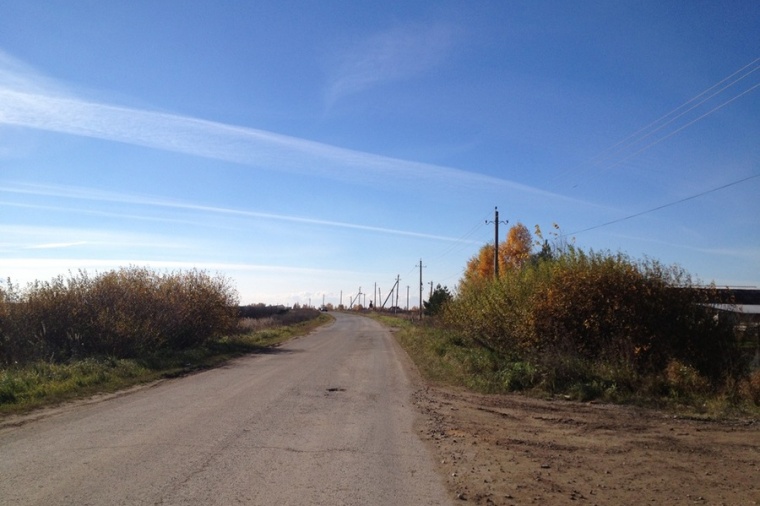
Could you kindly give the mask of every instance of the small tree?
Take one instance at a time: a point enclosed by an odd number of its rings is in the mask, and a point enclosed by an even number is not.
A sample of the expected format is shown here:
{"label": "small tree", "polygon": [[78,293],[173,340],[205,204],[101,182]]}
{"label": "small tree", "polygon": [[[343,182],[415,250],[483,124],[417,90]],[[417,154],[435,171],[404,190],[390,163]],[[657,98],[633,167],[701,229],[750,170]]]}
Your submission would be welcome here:
{"label": "small tree", "polygon": [[[505,272],[510,269],[520,269],[530,259],[533,246],[533,238],[526,226],[521,223],[517,223],[509,229],[506,240],[499,244],[499,272]],[[477,284],[494,278],[494,245],[488,244],[481,247],[477,255],[473,256],[468,262],[461,282],[461,286]]]}
{"label": "small tree", "polygon": [[477,255],[473,256],[468,262],[463,276],[462,283],[467,284],[472,284],[493,278],[493,256],[494,250],[493,245],[483,245],[480,249]]}
{"label": "small tree", "polygon": [[533,238],[526,226],[519,222],[509,229],[506,240],[499,245],[500,267],[513,268],[520,268],[530,257],[533,244]]}
{"label": "small tree", "polygon": [[453,297],[446,286],[442,287],[439,283],[432,293],[428,301],[424,302],[425,315],[432,316],[439,314],[442,310],[445,304],[447,304]]}

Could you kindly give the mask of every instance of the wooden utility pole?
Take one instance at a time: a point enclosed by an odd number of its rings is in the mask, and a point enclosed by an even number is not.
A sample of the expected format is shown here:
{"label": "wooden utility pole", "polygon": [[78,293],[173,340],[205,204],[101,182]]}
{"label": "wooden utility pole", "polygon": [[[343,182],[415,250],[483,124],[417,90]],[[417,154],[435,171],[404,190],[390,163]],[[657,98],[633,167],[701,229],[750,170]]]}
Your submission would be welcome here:
{"label": "wooden utility pole", "polygon": [[[397,275],[397,278],[392,288],[382,305],[382,308],[385,308],[385,304],[387,303],[390,298],[392,304],[393,302],[391,298],[394,294],[394,290],[399,290],[398,286],[400,279],[400,275]],[[398,299],[398,295],[397,298],[395,299]]]}
{"label": "wooden utility pole", "polygon": [[398,308],[398,301],[400,289],[399,283],[400,281],[400,275],[397,275],[397,278],[395,286],[396,286],[396,302],[395,307]]}
{"label": "wooden utility pole", "polygon": [[422,280],[422,271],[423,267],[422,259],[420,259],[419,266],[420,273],[419,290],[419,314],[420,320],[422,320],[423,314],[423,292],[424,284]]}
{"label": "wooden utility pole", "polygon": [[[487,219],[485,224],[493,223],[495,227],[494,250],[494,276],[496,280],[499,276],[499,222],[500,224],[499,217],[498,207],[495,207],[495,214],[494,221],[490,223]],[[507,224],[509,220],[501,222],[502,223]]]}

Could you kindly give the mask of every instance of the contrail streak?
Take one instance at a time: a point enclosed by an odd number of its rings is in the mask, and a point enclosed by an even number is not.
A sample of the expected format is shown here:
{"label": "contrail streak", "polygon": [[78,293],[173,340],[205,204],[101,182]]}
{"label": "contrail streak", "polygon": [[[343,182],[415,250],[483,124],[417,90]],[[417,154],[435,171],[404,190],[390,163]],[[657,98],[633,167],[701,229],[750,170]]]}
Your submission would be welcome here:
{"label": "contrail streak", "polygon": [[[137,196],[73,187],[27,184],[18,184],[14,186],[0,187],[0,192],[68,198],[83,200],[110,202],[116,202],[128,204],[185,210],[216,214],[292,222],[298,223],[350,229],[435,240],[455,242],[460,240],[451,237],[351,223],[294,216],[194,204],[148,197]],[[0,205],[14,205],[5,203],[0,201]]]}
{"label": "contrail streak", "polygon": [[501,179],[456,169],[392,158],[333,146],[256,129],[236,126],[178,115],[142,110],[63,97],[0,88],[0,124],[11,125],[108,140],[247,165],[267,170],[309,174],[340,180],[351,180],[365,183],[434,181],[443,184],[475,188],[501,186],[547,195],[547,192]]}

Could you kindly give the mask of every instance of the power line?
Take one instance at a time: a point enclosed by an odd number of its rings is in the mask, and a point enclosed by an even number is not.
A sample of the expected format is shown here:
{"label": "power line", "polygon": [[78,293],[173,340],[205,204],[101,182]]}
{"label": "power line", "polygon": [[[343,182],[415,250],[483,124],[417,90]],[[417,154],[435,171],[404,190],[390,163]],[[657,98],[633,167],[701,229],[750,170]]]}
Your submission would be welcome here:
{"label": "power line", "polygon": [[[482,233],[483,229],[482,223],[490,216],[486,214],[468,231],[450,245],[443,249],[441,253],[432,257],[432,260],[439,260],[449,255],[463,250],[464,248],[472,246],[472,241],[468,240],[477,233]],[[409,277],[413,272],[417,270],[419,266],[415,265],[411,270],[406,273],[405,278]],[[447,280],[457,275],[450,275],[443,280]],[[477,244],[483,243],[484,244],[488,241],[484,239]]]}
{"label": "power line", "polygon": [[655,140],[636,151],[621,159],[609,166],[608,169],[616,166],[659,143],[669,138],[688,127],[720,109],[757,88],[760,87],[760,82],[739,94],[729,99],[700,116],[662,137]]}
{"label": "power line", "polygon": [[[760,69],[760,65],[757,65],[748,72],[718,90],[699,100],[702,97],[722,84],[748,68],[760,62],[760,57],[751,62],[689,100],[661,117],[635,132],[605,151],[612,151],[605,158],[609,158],[629,147],[651,136],[702,104],[749,76],[753,73]],[[733,98],[723,104],[697,119],[698,120],[713,112],[719,108],[757,87],[755,86]],[[590,160],[592,163],[596,160],[603,161],[603,152]],[[692,105],[678,114],[669,119],[668,118],[693,102],[697,102]],[[694,123],[696,120],[680,128],[676,132]],[[652,130],[649,130],[660,123],[662,123]],[[613,165],[621,163],[624,159]],[[651,144],[644,148],[648,148]]]}
{"label": "power line", "polygon": [[695,199],[714,192],[742,183],[755,178],[760,177],[760,174],[755,174],[748,177],[708,190],[702,192],[682,199],[665,204],[618,219],[577,231],[562,235],[575,235],[600,228],[614,224],[647,214],[691,200]]}
{"label": "power line", "polygon": [[487,219],[489,215],[486,215],[467,232],[453,243],[446,248],[437,256],[433,257],[433,260],[437,260],[446,256],[452,253],[460,251],[466,247],[471,246],[471,241],[467,240],[478,232],[482,231],[482,223]]}
{"label": "power line", "polygon": [[[613,158],[634,147],[683,116],[741,81],[760,69],[760,57],[752,61],[715,84],[706,89],[679,106],[603,151],[589,160],[575,167],[577,169],[587,166],[583,172],[588,172],[593,165],[603,169],[609,169],[616,166],[667,139],[760,86],[760,82],[737,94],[693,120],[681,126],[664,136],[653,141],[630,154],[616,161]],[[568,169],[554,178],[556,182],[571,176],[572,169]],[[728,83],[718,89],[723,83]]]}

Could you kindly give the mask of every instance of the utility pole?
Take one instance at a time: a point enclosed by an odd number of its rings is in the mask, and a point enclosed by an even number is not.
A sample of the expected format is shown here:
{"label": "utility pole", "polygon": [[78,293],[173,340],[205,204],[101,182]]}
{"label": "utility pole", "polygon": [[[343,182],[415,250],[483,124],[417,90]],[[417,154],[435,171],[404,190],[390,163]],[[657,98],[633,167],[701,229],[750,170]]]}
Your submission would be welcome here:
{"label": "utility pole", "polygon": [[420,320],[422,320],[423,312],[423,291],[424,285],[422,279],[422,271],[423,267],[422,259],[420,259],[419,266],[420,273],[419,296],[420,294],[419,301],[419,312]]}
{"label": "utility pole", "polygon": [[340,300],[339,307],[342,307],[343,306],[342,301],[342,289],[340,292]]}
{"label": "utility pole", "polygon": [[430,291],[429,298],[432,298],[433,288],[433,281],[430,281],[429,283],[430,287]]}
{"label": "utility pole", "polygon": [[375,281],[374,286],[373,296],[374,298],[373,307],[376,308],[377,304],[377,284]]}
{"label": "utility pole", "polygon": [[384,308],[389,299],[390,300],[392,301],[392,298],[394,291],[398,289],[398,285],[400,278],[401,277],[397,275],[397,279],[394,284],[391,290],[384,301],[381,307]]}
{"label": "utility pole", "polygon": [[397,286],[396,295],[396,302],[395,307],[399,308],[398,304],[398,301],[400,289],[399,283],[400,281],[400,275],[397,275],[396,285],[394,286]]}
{"label": "utility pole", "polygon": [[[499,274],[499,253],[498,249],[499,239],[499,216],[498,207],[495,207],[495,214],[494,221],[490,222],[486,219],[486,224],[494,223],[495,228],[494,251],[494,278],[498,280]],[[508,219],[507,221],[503,221],[500,223],[506,224],[508,223]]]}
{"label": "utility pole", "polygon": [[411,286],[407,285],[407,297],[406,310],[409,311],[409,299],[410,287]]}

